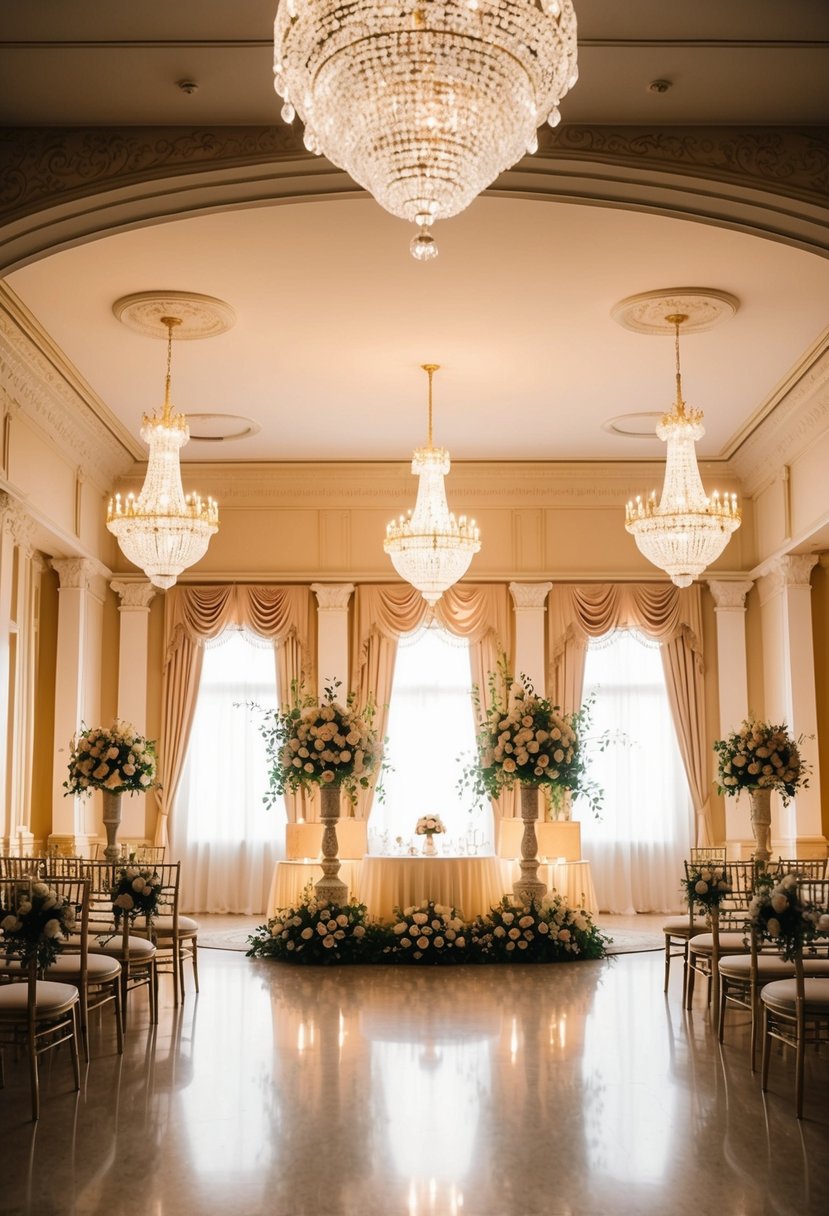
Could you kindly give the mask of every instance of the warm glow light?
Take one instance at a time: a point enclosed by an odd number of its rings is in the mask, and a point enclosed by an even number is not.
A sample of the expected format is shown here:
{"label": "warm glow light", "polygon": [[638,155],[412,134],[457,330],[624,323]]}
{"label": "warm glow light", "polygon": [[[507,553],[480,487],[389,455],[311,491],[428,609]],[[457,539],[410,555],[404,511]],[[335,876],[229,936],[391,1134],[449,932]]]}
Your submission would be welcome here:
{"label": "warm glow light", "polygon": [[397,5],[375,0],[281,0],[274,24],[274,88],[285,101],[281,117],[289,123],[296,113],[305,125],[305,147],[343,168],[390,213],[419,225],[411,250],[419,260],[434,257],[437,251],[429,229],[434,220],[458,214],[503,171],[537,148],[537,128],[559,121],[558,102],[577,81],[576,19],[571,0],[401,0]]}
{"label": "warm glow light", "polygon": [[164,405],[160,415],[144,416],[140,435],[149,447],[148,465],[144,483],[138,497],[130,493],[124,500],[119,493],[109,503],[106,522],[127,559],[143,570],[153,585],[165,589],[173,585],[181,572],[196,562],[206,553],[210,538],[218,529],[218,506],[212,498],[203,499],[197,494],[185,496],[181,479],[179,451],[190,439],[185,415],[173,413],[170,398],[172,333],[181,320],[165,316],[161,320],[168,330],[167,373]]}
{"label": "warm glow light", "polygon": [[414,511],[387,526],[384,550],[389,556],[398,574],[422,593],[429,604],[435,604],[442,594],[466,573],[473,555],[480,550],[480,534],[475,522],[462,515],[457,519],[449,510],[446,498],[444,478],[451,468],[448,450],[432,446],[432,378],[439,365],[422,365],[429,378],[428,405],[428,447],[416,449],[413,455],[412,470],[420,478]]}
{"label": "warm glow light", "polygon": [[645,501],[640,496],[626,505],[626,530],[633,535],[640,550],[648,560],[668,573],[678,587],[688,587],[723,551],[732,533],[740,526],[741,515],[735,494],[720,496],[716,490],[709,498],[704,491],[696,461],[695,441],[703,436],[702,412],[696,409],[686,410],[682,395],[679,356],[679,329],[686,316],[675,314],[665,319],[675,326],[676,376],[676,399],[671,413],[664,415],[656,429],[656,435],[667,443],[666,467],[662,495],[657,506],[655,491]]}

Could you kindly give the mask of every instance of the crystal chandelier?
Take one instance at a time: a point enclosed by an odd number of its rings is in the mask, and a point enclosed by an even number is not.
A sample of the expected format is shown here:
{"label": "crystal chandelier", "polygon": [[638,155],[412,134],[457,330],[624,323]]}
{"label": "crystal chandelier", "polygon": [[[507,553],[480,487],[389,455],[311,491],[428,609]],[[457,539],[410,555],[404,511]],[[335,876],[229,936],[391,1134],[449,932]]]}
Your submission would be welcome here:
{"label": "crystal chandelier", "polygon": [[664,415],[656,429],[656,435],[667,443],[666,468],[661,500],[657,506],[655,491],[644,502],[640,495],[626,506],[626,530],[633,535],[640,550],[647,559],[668,573],[678,587],[688,587],[723,551],[732,533],[740,526],[741,515],[735,494],[721,496],[715,490],[709,499],[703,488],[696,460],[695,441],[703,436],[702,412],[696,409],[686,410],[682,395],[679,344],[680,325],[689,318],[683,314],[671,314],[664,319],[675,327],[676,399],[671,413]]}
{"label": "crystal chandelier", "polygon": [[167,357],[165,398],[161,414],[144,415],[140,435],[149,446],[148,467],[142,490],[137,497],[131,493],[123,501],[119,493],[109,501],[106,526],[116,537],[122,551],[129,561],[143,569],[152,584],[165,590],[173,585],[183,570],[198,561],[206,552],[210,538],[218,529],[218,506],[212,498],[203,501],[198,494],[184,495],[178,452],[189,440],[189,431],[185,415],[172,412],[170,397],[173,330],[181,323],[180,318],[165,316],[159,319],[167,329]]}
{"label": "crystal chandelier", "polygon": [[290,123],[297,113],[305,125],[305,147],[344,169],[390,213],[419,226],[409,248],[422,261],[436,256],[437,248],[430,230],[434,222],[460,213],[500,174],[537,148],[537,128],[546,121],[553,127],[560,123],[559,101],[577,81],[576,19],[571,0],[396,0],[280,0],[274,24],[274,88],[284,99],[282,118]]}
{"label": "crystal chandelier", "polygon": [[457,519],[449,510],[446,498],[444,480],[450,469],[449,451],[432,446],[432,379],[440,365],[426,364],[422,368],[428,374],[428,446],[414,450],[411,470],[420,477],[414,512],[388,524],[384,548],[399,575],[420,591],[430,605],[434,605],[445,591],[465,574],[473,556],[481,548],[479,530],[473,521],[461,516]]}

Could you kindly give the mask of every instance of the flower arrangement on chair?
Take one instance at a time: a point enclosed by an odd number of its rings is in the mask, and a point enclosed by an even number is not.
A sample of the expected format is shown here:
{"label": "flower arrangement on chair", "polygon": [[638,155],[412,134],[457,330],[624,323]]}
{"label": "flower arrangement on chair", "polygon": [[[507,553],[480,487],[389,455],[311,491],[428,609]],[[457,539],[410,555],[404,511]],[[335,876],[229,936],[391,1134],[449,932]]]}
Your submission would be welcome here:
{"label": "flower arrangement on chair", "polygon": [[370,701],[361,711],[355,707],[355,694],[349,693],[344,707],[337,699],[339,681],[326,688],[322,700],[302,694],[294,681],[291,703],[275,711],[266,711],[259,730],[265,740],[269,771],[269,788],[264,797],[267,806],[272,806],[277,798],[287,791],[295,792],[307,786],[337,787],[345,792],[352,805],[356,802],[358,790],[369,788],[372,774],[382,759],[382,747],[373,728],[374,706]]}
{"label": "flower arrangement on chair", "polygon": [[7,889],[14,894],[8,906],[0,907],[0,929],[2,929],[7,960],[17,956],[25,969],[35,959],[38,972],[42,973],[55,962],[62,944],[61,939],[68,937],[75,927],[75,908],[45,882],[29,881],[11,883]]}
{"label": "flower arrangement on chair", "polygon": [[686,873],[683,883],[683,890],[688,904],[707,914],[718,909],[721,902],[732,894],[733,890],[727,868],[723,865],[713,862],[709,863],[686,863]]}
{"label": "flower arrangement on chair", "polygon": [[116,928],[120,926],[121,917],[125,915],[132,922],[142,915],[151,920],[157,915],[161,879],[159,875],[154,869],[130,865],[120,870],[111,889],[113,912]]}
{"label": "flower arrangement on chair", "polygon": [[744,789],[773,789],[778,791],[785,805],[794,797],[798,788],[808,788],[810,767],[802,758],[800,750],[805,737],[792,738],[785,724],[777,725],[754,719],[745,719],[738,730],[713,744],[718,757],[718,792],[723,795],[734,796]]}
{"label": "flower arrangement on chair", "polygon": [[146,739],[129,723],[116,719],[109,728],[99,727],[84,728],[73,738],[68,768],[69,776],[63,785],[68,794],[89,794],[96,788],[113,794],[146,792],[158,785],[156,777],[157,763],[155,742]]}
{"label": "flower arrangement on chair", "polygon": [[804,899],[800,880],[797,875],[791,873],[781,877],[764,874],[758,879],[749,910],[750,924],[759,937],[774,943],[785,959],[792,960],[817,938],[829,936],[829,913],[807,898]]}

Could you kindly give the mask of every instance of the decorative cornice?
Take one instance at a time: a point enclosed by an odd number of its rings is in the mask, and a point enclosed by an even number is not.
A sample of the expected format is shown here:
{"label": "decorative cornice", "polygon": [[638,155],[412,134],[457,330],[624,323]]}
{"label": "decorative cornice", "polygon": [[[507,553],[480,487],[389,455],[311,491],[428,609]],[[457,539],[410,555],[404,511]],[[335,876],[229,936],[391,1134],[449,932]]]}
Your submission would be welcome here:
{"label": "decorative cornice", "polygon": [[738,438],[739,445],[736,449],[730,444],[731,464],[742,482],[745,493],[752,496],[778,476],[783,466],[788,465],[829,427],[829,331],[826,331],[792,374],[766,401],[747,424],[751,432]]}
{"label": "decorative cornice", "polygon": [[745,612],[745,598],[753,586],[753,581],[724,581],[709,579],[707,583],[715,603],[715,612],[737,610]]}
{"label": "decorative cornice", "polygon": [[546,599],[553,586],[552,582],[536,583],[525,583],[511,582],[508,587],[513,599],[515,611],[520,612],[526,610],[544,610],[546,606]]}
{"label": "decorative cornice", "polygon": [[761,604],[765,604],[777,594],[788,588],[811,590],[810,573],[820,558],[815,554],[790,554],[776,559],[767,572],[757,581]]}
{"label": "decorative cornice", "polygon": [[334,584],[311,583],[311,589],[317,597],[319,612],[334,612],[341,613],[348,608],[350,598],[355,589],[354,584],[350,583]]}
{"label": "decorative cornice", "polygon": [[137,581],[112,580],[109,587],[120,596],[119,611],[148,611],[151,602],[157,592],[155,587],[148,581],[141,580]]}
{"label": "decorative cornice", "polygon": [[0,394],[5,394],[14,412],[19,413],[67,460],[80,468],[85,478],[105,493],[140,451],[134,440],[127,441],[121,425],[55,346],[7,285],[0,283]]}

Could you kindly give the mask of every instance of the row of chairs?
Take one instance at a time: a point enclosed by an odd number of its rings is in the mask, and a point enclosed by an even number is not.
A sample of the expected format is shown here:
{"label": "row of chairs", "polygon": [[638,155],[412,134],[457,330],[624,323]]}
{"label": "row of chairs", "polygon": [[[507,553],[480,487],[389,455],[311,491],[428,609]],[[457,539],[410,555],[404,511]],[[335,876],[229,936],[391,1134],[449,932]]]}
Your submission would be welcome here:
{"label": "row of chairs", "polygon": [[[114,1013],[118,1052],[122,1052],[129,993],[138,988],[147,987],[151,1024],[158,1020],[158,972],[171,971],[176,1006],[184,990],[184,964],[188,959],[192,963],[194,984],[198,992],[198,923],[179,914],[180,862],[152,867],[158,876],[159,912],[152,920],[144,917],[132,922],[124,915],[116,928],[111,893],[120,865],[110,863],[78,862],[78,874],[52,873],[54,858],[4,858],[0,895],[4,906],[14,906],[14,892],[22,882],[42,880],[76,908],[76,929],[42,980],[31,967],[25,978],[18,963],[0,953],[0,1043],[26,1040],[31,1078],[33,1119],[37,1119],[39,1107],[38,1056],[52,1047],[69,1040],[75,1066],[79,1043],[89,1061],[89,1021],[91,1012],[111,1006]],[[0,1086],[3,1082],[3,1060],[0,1052]]]}
{"label": "row of chairs", "polygon": [[[706,931],[694,922],[692,908],[688,920],[688,936],[684,942],[683,1005],[691,1009],[696,974],[706,977],[708,1001],[713,1000],[719,1041],[724,1039],[727,1012],[735,1008],[750,1014],[750,1066],[755,1071],[758,1039],[762,1035],[762,1089],[767,1089],[772,1041],[777,1040],[795,1049],[797,1118],[802,1117],[805,1045],[829,1043],[829,941],[821,948],[811,947],[806,954],[799,950],[791,961],[783,960],[775,948],[761,942],[749,923],[749,909],[758,875],[769,872],[754,862],[728,862],[723,850],[692,854],[685,873],[701,864],[723,864],[727,869],[732,892],[711,915]],[[770,871],[773,877],[795,874],[800,896],[816,908],[829,912],[829,882],[826,859],[780,859]],[[670,951],[669,938],[680,943],[676,922],[665,926],[666,954]],[[670,964],[666,956],[666,991]]]}

